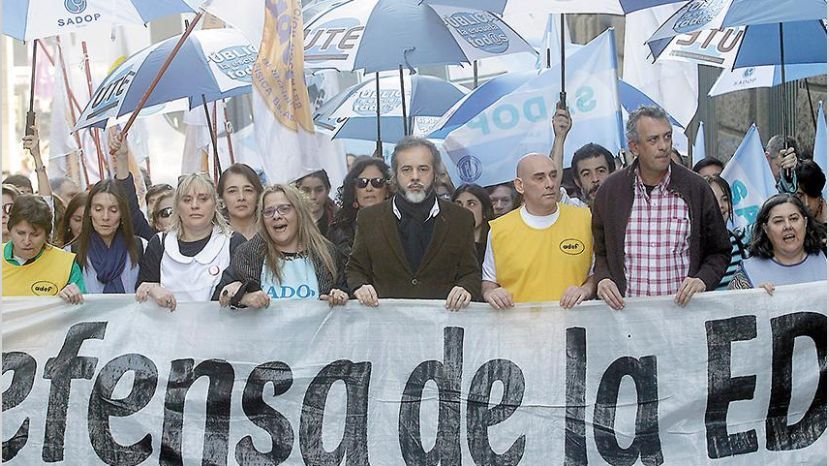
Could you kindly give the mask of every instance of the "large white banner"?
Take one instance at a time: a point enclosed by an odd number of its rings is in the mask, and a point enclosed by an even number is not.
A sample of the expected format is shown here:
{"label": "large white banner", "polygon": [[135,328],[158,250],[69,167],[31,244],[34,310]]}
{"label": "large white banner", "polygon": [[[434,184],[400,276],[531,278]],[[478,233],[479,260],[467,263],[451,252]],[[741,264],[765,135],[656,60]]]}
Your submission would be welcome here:
{"label": "large white banner", "polygon": [[322,302],[277,302],[268,309],[231,311],[212,303],[182,303],[172,314],[149,303],[136,304],[131,296],[88,296],[84,306],[67,306],[52,298],[6,299],[3,303],[3,458],[10,465],[61,464],[231,464],[396,465],[699,464],[758,465],[826,464],[826,282],[778,288],[772,298],[760,290],[706,293],[696,296],[688,308],[679,308],[669,299],[628,299],[624,310],[616,313],[601,303],[589,303],[567,312],[553,304],[520,306],[499,313],[480,303],[458,313],[445,311],[441,302],[383,300],[376,310],[352,304],[332,311]]}

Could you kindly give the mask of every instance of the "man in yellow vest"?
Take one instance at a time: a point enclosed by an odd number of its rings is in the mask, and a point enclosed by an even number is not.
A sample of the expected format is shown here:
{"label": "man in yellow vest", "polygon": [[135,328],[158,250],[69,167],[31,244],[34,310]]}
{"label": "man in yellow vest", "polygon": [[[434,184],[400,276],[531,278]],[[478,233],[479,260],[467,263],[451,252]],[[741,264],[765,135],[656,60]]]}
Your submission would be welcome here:
{"label": "man in yellow vest", "polygon": [[483,297],[495,309],[511,308],[515,303],[560,300],[561,307],[570,308],[595,295],[595,285],[590,274],[592,255],[591,213],[588,209],[559,203],[560,172],[557,164],[547,155],[533,153],[525,156],[519,161],[514,182],[517,191],[523,195],[525,203],[522,207],[490,222],[491,228],[483,265],[482,284]]}

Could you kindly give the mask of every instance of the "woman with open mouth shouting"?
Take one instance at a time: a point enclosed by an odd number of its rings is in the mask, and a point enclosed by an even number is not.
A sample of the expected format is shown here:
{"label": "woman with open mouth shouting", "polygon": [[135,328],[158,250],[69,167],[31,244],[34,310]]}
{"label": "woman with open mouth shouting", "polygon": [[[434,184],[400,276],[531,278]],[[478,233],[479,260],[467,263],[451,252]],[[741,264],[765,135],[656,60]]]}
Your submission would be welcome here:
{"label": "woman with open mouth shouting", "polygon": [[266,188],[260,199],[259,233],[252,239],[240,247],[233,257],[231,266],[225,271],[213,297],[224,306],[262,308],[267,307],[271,301],[298,299],[315,299],[327,301],[331,306],[345,304],[348,299],[345,282],[343,257],[327,239],[319,232],[310,208],[309,201],[298,189],[288,185],[277,184]]}
{"label": "woman with open mouth shouting", "polygon": [[245,237],[237,233],[233,233],[219,210],[219,198],[210,177],[201,172],[181,177],[174,197],[172,221],[168,232],[157,234],[150,240],[141,263],[135,299],[141,302],[151,299],[161,306],[174,310],[178,301],[208,301],[221,277],[221,271],[227,267],[237,247],[245,241]]}
{"label": "woman with open mouth shouting", "polygon": [[789,194],[778,194],[766,200],[759,212],[754,228],[753,238],[749,248],[750,258],[743,261],[741,268],[732,280],[729,289],[763,288],[771,295],[776,286],[827,280],[827,260],[822,248],[822,240],[826,232],[797,197]]}

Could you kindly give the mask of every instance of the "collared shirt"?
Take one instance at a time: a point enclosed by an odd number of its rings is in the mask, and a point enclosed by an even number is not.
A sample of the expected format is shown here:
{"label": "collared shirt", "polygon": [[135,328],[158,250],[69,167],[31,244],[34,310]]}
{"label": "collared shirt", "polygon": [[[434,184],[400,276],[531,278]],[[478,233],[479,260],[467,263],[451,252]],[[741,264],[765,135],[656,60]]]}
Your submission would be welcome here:
{"label": "collared shirt", "polygon": [[688,273],[690,260],[690,218],[688,205],[678,194],[668,189],[671,175],[670,166],[666,175],[648,194],[637,168],[634,183],[634,199],[630,217],[627,224],[624,244],[625,250],[624,266],[628,285],[626,295],[630,297],[645,296],[663,296],[675,294]]}
{"label": "collared shirt", "polygon": [[[427,218],[427,220],[430,218],[437,217],[440,211],[438,199],[435,199],[435,202]],[[394,201],[392,201],[393,212],[397,219],[400,220],[402,216],[401,212],[399,210]]]}

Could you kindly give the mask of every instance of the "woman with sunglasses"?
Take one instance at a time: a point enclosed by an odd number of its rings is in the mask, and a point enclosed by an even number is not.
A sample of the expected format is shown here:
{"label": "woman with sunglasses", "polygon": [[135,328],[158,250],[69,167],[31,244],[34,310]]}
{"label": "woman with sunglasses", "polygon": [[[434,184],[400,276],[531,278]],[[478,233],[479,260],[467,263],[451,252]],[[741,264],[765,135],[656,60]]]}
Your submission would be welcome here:
{"label": "woman with sunglasses", "polygon": [[96,183],[89,192],[85,209],[90,214],[84,216],[82,229],[77,239],[71,246],[76,262],[82,269],[85,283],[88,293],[121,294],[135,292],[139,269],[139,265],[144,249],[143,239],[134,235],[127,201],[116,181],[110,179]]}
{"label": "woman with sunglasses", "polygon": [[391,196],[390,175],[390,169],[383,160],[376,158],[361,158],[354,162],[353,166],[344,179],[343,186],[338,189],[338,201],[341,207],[335,216],[327,236],[330,241],[337,247],[338,251],[346,257],[350,255],[355,235],[356,217],[360,209],[381,203]]}
{"label": "woman with sunglasses", "polygon": [[217,187],[218,193],[223,203],[226,217],[234,231],[243,235],[246,239],[250,239],[257,233],[257,221],[256,217],[258,201],[263,189],[260,179],[254,170],[246,164],[238,163],[230,166],[220,176]]}
{"label": "woman with sunglasses", "polygon": [[278,184],[265,189],[260,200],[259,234],[240,247],[230,266],[225,272],[213,298],[224,305],[259,308],[267,307],[271,301],[302,299],[325,300],[332,306],[346,304],[347,298],[343,256],[337,254],[333,245],[318,231],[307,199],[299,190],[291,186]]}
{"label": "woman with sunglasses", "polygon": [[174,196],[172,223],[168,232],[155,235],[149,242],[140,266],[136,299],[141,302],[151,299],[161,306],[174,310],[178,301],[209,301],[224,269],[228,266],[237,247],[245,241],[244,236],[231,231],[226,221],[219,211],[219,199],[211,178],[205,174],[197,173],[184,176],[179,182]]}
{"label": "woman with sunglasses", "polygon": [[154,230],[160,232],[168,232],[172,221],[174,191],[169,191],[161,194],[155,201],[151,215],[151,225]]}

